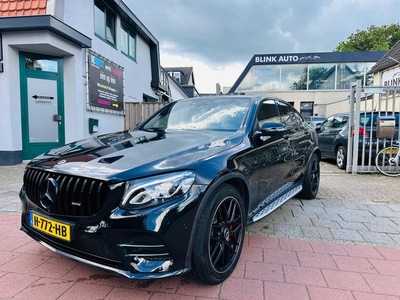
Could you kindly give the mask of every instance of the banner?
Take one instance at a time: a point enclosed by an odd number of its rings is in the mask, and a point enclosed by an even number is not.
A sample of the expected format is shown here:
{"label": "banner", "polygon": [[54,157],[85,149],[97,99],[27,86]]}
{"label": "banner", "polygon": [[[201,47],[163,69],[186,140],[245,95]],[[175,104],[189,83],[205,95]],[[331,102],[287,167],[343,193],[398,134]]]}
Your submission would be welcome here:
{"label": "banner", "polygon": [[123,102],[123,68],[114,63],[103,58],[99,55],[93,52],[89,52],[89,69],[88,67],[89,75],[89,103],[90,105],[102,107],[114,110],[122,111],[124,109]]}

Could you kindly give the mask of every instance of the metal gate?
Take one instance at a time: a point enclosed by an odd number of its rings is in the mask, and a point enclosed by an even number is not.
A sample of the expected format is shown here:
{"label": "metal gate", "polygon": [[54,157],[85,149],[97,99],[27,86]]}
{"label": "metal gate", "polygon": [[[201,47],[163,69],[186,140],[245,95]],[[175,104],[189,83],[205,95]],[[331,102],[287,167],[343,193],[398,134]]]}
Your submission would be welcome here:
{"label": "metal gate", "polygon": [[[398,135],[399,129],[398,117],[395,118],[396,121],[390,124],[394,128],[392,136],[388,137],[380,134],[382,126],[379,128],[383,121],[391,116],[400,111],[400,86],[384,86],[362,87],[360,79],[352,85],[350,92],[349,127],[346,171],[353,174],[360,173],[372,173],[377,172],[375,165],[375,155],[381,149],[392,144],[395,140],[399,139]],[[369,118],[373,121],[367,122],[363,122]]]}

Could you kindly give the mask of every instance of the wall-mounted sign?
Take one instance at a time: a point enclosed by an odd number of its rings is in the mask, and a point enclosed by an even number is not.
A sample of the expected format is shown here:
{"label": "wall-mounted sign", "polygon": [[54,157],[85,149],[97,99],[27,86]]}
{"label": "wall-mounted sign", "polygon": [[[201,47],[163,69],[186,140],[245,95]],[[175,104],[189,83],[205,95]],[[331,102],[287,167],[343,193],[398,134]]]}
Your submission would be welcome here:
{"label": "wall-mounted sign", "polygon": [[286,64],[310,64],[333,63],[346,63],[348,62],[353,64],[358,62],[363,63],[361,62],[371,63],[376,62],[382,58],[387,52],[381,51],[364,51],[362,52],[330,52],[308,53],[294,53],[272,54],[255,54],[250,62],[251,65],[270,65],[277,64],[281,65]]}
{"label": "wall-mounted sign", "polygon": [[383,73],[382,78],[382,82],[384,86],[396,86],[400,85],[400,69],[397,69],[392,71]]}
{"label": "wall-mounted sign", "polygon": [[123,68],[112,62],[105,59],[99,55],[93,52],[89,52],[89,103],[90,105],[102,107],[114,110],[122,111],[124,109],[123,102]]}
{"label": "wall-mounted sign", "polygon": [[274,64],[301,63],[320,62],[321,60],[321,55],[311,54],[301,54],[297,55],[289,54],[283,54],[279,55],[255,55],[253,59],[254,59],[254,64]]}

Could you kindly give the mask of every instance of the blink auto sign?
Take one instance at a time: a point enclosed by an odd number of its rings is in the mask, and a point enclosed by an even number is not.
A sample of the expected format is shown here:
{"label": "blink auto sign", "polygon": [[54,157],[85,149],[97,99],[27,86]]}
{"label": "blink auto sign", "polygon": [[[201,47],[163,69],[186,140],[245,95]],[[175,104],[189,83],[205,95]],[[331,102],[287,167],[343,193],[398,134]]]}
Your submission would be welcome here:
{"label": "blink auto sign", "polygon": [[95,106],[121,111],[123,110],[123,68],[111,62],[92,52],[89,52],[89,104]]}
{"label": "blink auto sign", "polygon": [[400,69],[399,69],[383,73],[382,78],[382,82],[384,86],[400,86]]}
{"label": "blink auto sign", "polygon": [[282,64],[289,63],[314,62],[321,61],[321,57],[320,55],[312,54],[302,54],[296,55],[285,54],[281,55],[258,55],[254,56],[254,63],[257,64]]}

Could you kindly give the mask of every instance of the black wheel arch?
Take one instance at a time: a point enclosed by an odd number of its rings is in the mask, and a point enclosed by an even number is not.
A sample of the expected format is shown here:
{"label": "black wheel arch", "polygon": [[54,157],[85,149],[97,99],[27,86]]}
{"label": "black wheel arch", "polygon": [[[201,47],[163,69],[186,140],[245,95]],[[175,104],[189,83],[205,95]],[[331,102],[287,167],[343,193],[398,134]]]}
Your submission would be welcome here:
{"label": "black wheel arch", "polygon": [[314,147],[314,148],[311,153],[308,159],[307,164],[311,158],[314,155],[312,154],[317,154],[317,155],[320,161],[322,157],[322,155],[321,151],[319,147]]}
{"label": "black wheel arch", "polygon": [[250,201],[250,189],[249,184],[247,178],[243,174],[235,172],[232,172],[224,174],[210,184],[205,191],[201,201],[198,206],[191,231],[187,254],[186,253],[185,268],[190,271],[192,262],[191,260],[194,242],[199,218],[206,202],[214,191],[223,184],[228,184],[234,187],[240,194],[244,202],[245,208],[245,213],[246,219],[245,224],[247,224],[247,218],[249,209]]}
{"label": "black wheel arch", "polygon": [[336,155],[338,148],[342,146],[347,152],[347,146],[342,143],[337,143],[335,147],[335,154],[334,152],[335,156],[336,156]]}

